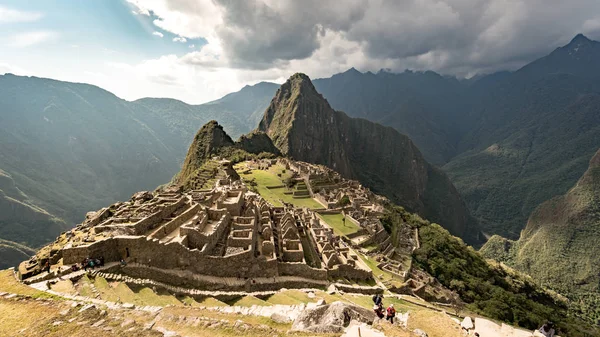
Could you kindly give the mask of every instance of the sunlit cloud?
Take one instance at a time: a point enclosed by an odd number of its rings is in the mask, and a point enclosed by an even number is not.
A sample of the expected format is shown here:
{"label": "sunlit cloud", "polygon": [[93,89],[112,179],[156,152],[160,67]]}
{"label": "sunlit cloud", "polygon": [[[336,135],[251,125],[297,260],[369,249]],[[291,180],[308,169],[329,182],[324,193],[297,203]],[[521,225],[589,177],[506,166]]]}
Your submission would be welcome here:
{"label": "sunlit cloud", "polygon": [[0,5],[0,24],[6,23],[30,22],[39,20],[44,14],[38,12],[22,11],[9,8]]}
{"label": "sunlit cloud", "polygon": [[13,35],[8,38],[8,44],[10,47],[21,48],[29,47],[40,44],[48,42],[54,40],[58,38],[58,33],[51,31],[33,31],[29,32],[26,32]]}

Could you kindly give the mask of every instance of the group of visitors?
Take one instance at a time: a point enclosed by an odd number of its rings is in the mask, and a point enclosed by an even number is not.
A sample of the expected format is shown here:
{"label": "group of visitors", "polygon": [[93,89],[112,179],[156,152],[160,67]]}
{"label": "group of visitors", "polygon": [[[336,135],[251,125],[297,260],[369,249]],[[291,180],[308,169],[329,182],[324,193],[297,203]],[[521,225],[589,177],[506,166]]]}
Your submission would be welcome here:
{"label": "group of visitors", "polygon": [[95,259],[91,258],[85,258],[81,263],[81,267],[79,268],[75,265],[71,266],[74,271],[80,269],[84,269],[86,272],[88,268],[95,269],[93,268],[104,266],[104,257],[102,256],[100,257]]}
{"label": "group of visitors", "polygon": [[381,319],[385,316],[386,320],[393,324],[394,317],[396,312],[393,304],[390,304],[384,313],[383,296],[382,294],[377,294],[372,297],[374,304],[374,305],[373,309],[378,318]]}

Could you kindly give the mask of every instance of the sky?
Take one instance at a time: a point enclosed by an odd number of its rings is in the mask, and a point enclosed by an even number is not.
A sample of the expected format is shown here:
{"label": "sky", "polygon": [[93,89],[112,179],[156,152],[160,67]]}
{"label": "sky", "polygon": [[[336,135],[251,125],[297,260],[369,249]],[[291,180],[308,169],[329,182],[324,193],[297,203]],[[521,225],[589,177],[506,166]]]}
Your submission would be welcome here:
{"label": "sky", "polygon": [[97,85],[127,100],[149,97],[170,97],[194,104],[206,102],[260,81],[282,82],[295,72],[304,72],[312,78],[327,77],[353,67],[361,71],[377,71],[432,70],[448,76],[467,77],[502,70],[514,70],[568,42],[579,32],[594,40],[600,40],[600,0],[244,0],[0,0],[0,74],[7,72]]}

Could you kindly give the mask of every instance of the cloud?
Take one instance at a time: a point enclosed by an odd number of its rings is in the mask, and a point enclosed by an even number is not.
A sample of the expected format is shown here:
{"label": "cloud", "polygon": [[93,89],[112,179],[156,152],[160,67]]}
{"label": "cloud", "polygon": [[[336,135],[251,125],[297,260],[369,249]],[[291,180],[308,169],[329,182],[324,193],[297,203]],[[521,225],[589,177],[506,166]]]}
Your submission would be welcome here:
{"label": "cloud", "polygon": [[[576,0],[568,2],[560,0],[415,0],[398,1],[390,0],[346,0],[342,6],[336,0],[256,0],[240,1],[218,0],[127,0],[140,10],[152,12],[155,26],[184,38],[206,38],[212,52],[217,55],[220,63],[236,69],[283,71],[293,66],[314,68],[316,72],[313,76],[323,76],[327,69],[354,66],[362,70],[376,70],[386,67],[398,72],[408,68],[420,70],[429,69],[448,74],[464,75],[517,67],[549,52],[556,47],[567,42],[579,32],[591,34],[590,38],[600,38],[600,0]],[[191,54],[186,60],[198,65],[206,62],[206,58]],[[318,59],[328,66],[318,66],[312,59]]]}
{"label": "cloud", "polygon": [[183,43],[187,42],[187,39],[183,37],[178,37],[180,36],[173,38],[173,42],[179,42]]}
{"label": "cloud", "polygon": [[0,24],[6,23],[30,22],[39,20],[44,14],[37,12],[21,11],[13,9],[8,8],[0,5]]}
{"label": "cloud", "polygon": [[161,32],[155,31],[151,34],[157,36],[161,38],[164,36]]}
{"label": "cloud", "polygon": [[10,47],[21,48],[29,47],[35,45],[43,43],[49,42],[58,38],[58,33],[51,31],[30,31],[13,35],[8,38],[8,44]]}
{"label": "cloud", "polygon": [[18,75],[25,75],[30,74],[30,72],[17,66],[11,64],[0,62],[0,75],[7,74],[5,73],[10,73]]}

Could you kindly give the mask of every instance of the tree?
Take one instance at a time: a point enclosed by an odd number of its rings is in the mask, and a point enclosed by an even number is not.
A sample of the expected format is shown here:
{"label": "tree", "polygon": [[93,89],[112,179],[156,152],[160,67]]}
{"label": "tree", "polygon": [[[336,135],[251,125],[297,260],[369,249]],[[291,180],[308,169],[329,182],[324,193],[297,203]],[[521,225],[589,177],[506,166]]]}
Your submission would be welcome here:
{"label": "tree", "polygon": [[337,202],[337,206],[340,207],[344,207],[350,204],[351,203],[349,197],[346,195],[345,195]]}

